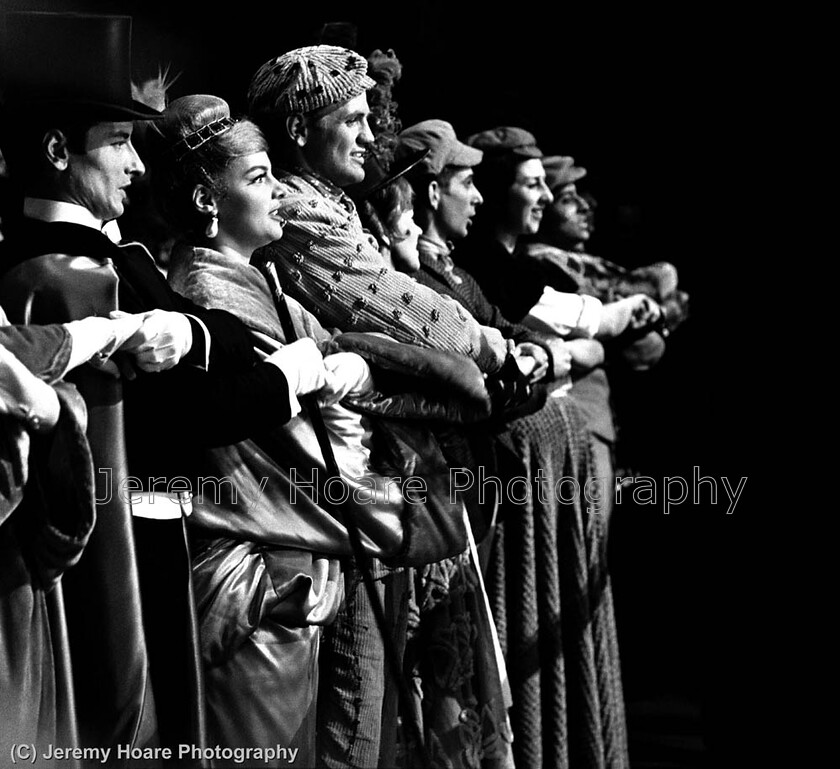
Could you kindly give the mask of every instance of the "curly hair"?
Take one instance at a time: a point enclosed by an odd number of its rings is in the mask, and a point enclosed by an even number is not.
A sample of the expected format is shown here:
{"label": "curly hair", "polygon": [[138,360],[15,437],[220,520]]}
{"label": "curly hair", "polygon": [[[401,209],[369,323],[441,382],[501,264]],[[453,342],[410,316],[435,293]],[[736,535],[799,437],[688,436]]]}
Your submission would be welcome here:
{"label": "curly hair", "polygon": [[392,49],[385,51],[376,48],[367,58],[368,64],[368,74],[377,84],[368,91],[368,103],[371,111],[370,124],[375,138],[373,150],[377,155],[385,168],[389,167],[393,159],[398,133],[403,129],[398,114],[398,104],[393,97],[393,88],[402,76],[403,66]]}
{"label": "curly hair", "polygon": [[391,241],[401,239],[401,235],[397,230],[397,222],[399,218],[405,211],[413,209],[414,199],[413,189],[405,177],[399,177],[391,183],[371,194],[368,201],[373,208],[382,224],[385,232]]}

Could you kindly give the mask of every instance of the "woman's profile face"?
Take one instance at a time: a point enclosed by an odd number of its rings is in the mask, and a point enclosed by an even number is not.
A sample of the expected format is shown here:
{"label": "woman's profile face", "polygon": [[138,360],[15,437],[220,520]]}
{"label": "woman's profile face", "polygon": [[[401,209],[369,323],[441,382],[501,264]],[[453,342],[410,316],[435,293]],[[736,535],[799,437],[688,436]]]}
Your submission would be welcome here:
{"label": "woman's profile face", "polygon": [[539,229],[545,207],[552,202],[553,197],[545,182],[545,172],[540,159],[532,158],[518,164],[514,181],[508,191],[505,227],[511,234],[518,235],[535,234]]}
{"label": "woman's profile face", "polygon": [[395,268],[401,272],[412,273],[420,268],[418,241],[422,231],[413,218],[414,212],[412,207],[402,211],[396,220],[394,230],[390,233],[391,247],[391,257]]}
{"label": "woman's profile face", "polygon": [[221,179],[225,193],[217,200],[219,233],[216,241],[218,245],[226,245],[247,256],[257,249],[281,238],[283,234],[283,221],[279,214],[278,207],[280,184],[271,173],[271,164],[266,152],[260,152],[232,159]]}

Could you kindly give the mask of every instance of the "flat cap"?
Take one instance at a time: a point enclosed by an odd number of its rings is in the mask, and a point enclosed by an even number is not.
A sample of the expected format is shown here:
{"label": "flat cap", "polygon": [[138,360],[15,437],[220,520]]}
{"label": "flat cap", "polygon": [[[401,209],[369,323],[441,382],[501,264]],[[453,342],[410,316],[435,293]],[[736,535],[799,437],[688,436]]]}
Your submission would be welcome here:
{"label": "flat cap", "polygon": [[546,175],[546,184],[552,191],[559,187],[570,184],[585,176],[587,172],[585,168],[574,165],[574,158],[570,156],[546,156],[542,160]]}
{"label": "flat cap", "polygon": [[508,153],[526,158],[543,158],[543,153],[537,146],[535,138],[531,133],[521,128],[508,126],[502,126],[472,134],[466,139],[466,143],[473,147],[480,149],[488,155],[504,154]]}
{"label": "flat cap", "polygon": [[482,151],[460,142],[451,124],[443,120],[429,119],[418,123],[402,130],[397,137],[397,143],[394,154],[396,161],[420,150],[428,149],[429,153],[415,166],[418,170],[437,175],[447,166],[472,167],[478,165],[483,157]]}
{"label": "flat cap", "polygon": [[282,113],[286,115],[298,113],[304,113],[338,104],[361,94],[376,85],[375,81],[367,75],[368,62],[363,56],[349,49],[331,45],[315,45],[295,49],[272,59],[263,64],[252,78],[248,92],[249,111],[252,115]]}

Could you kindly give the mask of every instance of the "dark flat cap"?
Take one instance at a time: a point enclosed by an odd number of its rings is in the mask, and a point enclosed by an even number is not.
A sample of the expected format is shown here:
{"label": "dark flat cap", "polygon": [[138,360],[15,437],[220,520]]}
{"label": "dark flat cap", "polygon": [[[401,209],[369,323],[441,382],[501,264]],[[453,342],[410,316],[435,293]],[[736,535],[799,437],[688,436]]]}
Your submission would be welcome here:
{"label": "dark flat cap", "polygon": [[488,155],[492,155],[508,153],[519,156],[524,159],[531,158],[542,158],[543,154],[537,145],[534,135],[520,127],[502,126],[472,134],[466,140],[467,144],[481,150]]}

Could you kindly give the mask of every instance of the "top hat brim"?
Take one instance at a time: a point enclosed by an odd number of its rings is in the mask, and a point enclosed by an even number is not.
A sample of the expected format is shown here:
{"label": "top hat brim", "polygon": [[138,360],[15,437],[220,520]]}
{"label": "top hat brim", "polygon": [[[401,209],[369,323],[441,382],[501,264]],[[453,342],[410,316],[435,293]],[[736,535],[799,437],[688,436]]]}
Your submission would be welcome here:
{"label": "top hat brim", "polygon": [[77,114],[82,117],[93,119],[105,122],[110,121],[116,122],[125,121],[161,119],[165,114],[135,100],[120,104],[90,99],[58,98],[33,96],[26,98],[9,98],[8,107],[13,111],[53,112],[65,114]]}

